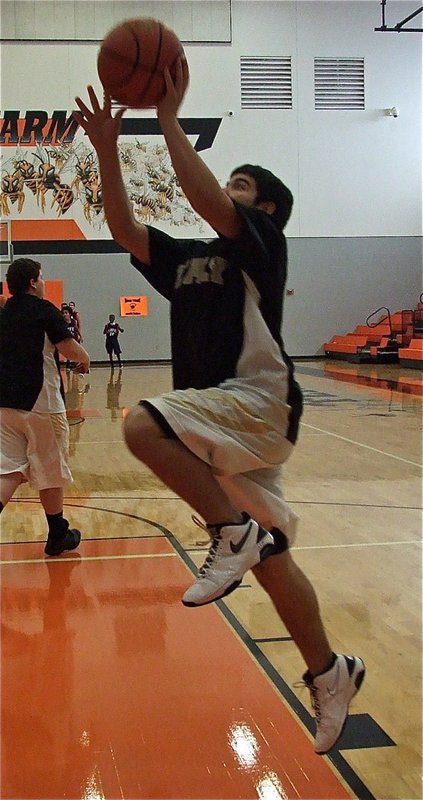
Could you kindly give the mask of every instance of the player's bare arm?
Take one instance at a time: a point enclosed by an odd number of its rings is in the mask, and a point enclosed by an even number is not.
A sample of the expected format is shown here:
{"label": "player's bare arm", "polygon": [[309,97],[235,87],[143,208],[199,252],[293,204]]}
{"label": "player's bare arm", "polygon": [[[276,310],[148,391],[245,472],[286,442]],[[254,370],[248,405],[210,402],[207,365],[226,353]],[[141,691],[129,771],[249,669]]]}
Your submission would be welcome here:
{"label": "player's bare arm", "polygon": [[90,358],[87,352],[72,336],[57,343],[56,347],[60,354],[70,361],[76,362],[76,371],[87,373],[89,371],[90,363]]}
{"label": "player's bare arm", "polygon": [[215,177],[194,149],[178,122],[177,113],[188,85],[188,67],[185,59],[180,59],[177,66],[176,78],[174,83],[168,69],[164,71],[167,91],[164,98],[157,107],[157,115],[167,144],[174,169],[182,188],[194,210],[217,231],[228,238],[237,238],[241,230],[242,222],[232,201],[222,189]]}
{"label": "player's bare arm", "polygon": [[107,95],[102,108],[93,88],[89,85],[88,92],[92,110],[77,96],[76,101],[80,111],[74,113],[75,118],[87,134],[96,151],[98,156],[101,178],[104,209],[107,221],[113,238],[127,250],[134,254],[137,258],[145,263],[150,264],[149,237],[146,226],[136,221],[127,195],[122,176],[117,145],[121,124],[121,119],[125,109],[120,109],[113,117],[111,111],[111,98]]}

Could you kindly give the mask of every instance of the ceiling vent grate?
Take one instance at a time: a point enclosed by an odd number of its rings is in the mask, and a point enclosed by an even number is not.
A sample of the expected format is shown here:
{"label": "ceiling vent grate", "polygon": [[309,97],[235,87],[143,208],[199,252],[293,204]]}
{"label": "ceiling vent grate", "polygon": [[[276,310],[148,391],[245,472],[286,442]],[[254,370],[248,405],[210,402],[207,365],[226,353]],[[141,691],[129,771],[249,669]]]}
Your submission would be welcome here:
{"label": "ceiling vent grate", "polygon": [[291,57],[241,57],[241,109],[292,109],[292,76]]}
{"label": "ceiling vent grate", "polygon": [[364,62],[364,58],[319,58],[314,58],[314,75],[315,109],[338,110],[365,109]]}

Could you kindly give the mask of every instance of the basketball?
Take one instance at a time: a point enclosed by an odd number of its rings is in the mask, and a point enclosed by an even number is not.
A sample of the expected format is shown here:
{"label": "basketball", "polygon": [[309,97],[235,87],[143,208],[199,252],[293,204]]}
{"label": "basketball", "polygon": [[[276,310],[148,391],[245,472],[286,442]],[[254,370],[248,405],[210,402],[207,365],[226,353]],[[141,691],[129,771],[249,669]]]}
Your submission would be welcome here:
{"label": "basketball", "polygon": [[150,18],[127,19],[111,30],[103,40],[98,56],[97,67],[99,78],[106,92],[117,102],[128,107],[143,108],[155,107],[165,94],[166,87],[163,71],[165,67],[169,68],[171,74],[174,78],[177,59],[185,54],[182,45],[175,33],[158,20]]}

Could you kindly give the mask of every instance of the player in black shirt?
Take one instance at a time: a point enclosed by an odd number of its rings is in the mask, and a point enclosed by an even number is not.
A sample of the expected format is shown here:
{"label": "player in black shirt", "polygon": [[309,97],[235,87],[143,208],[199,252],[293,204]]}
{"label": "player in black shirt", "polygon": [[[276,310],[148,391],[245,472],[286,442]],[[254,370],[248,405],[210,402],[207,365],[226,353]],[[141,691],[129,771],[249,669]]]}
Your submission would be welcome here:
{"label": "player in black shirt", "polygon": [[69,301],[68,305],[70,309],[71,316],[75,323],[78,329],[80,339],[78,341],[83,342],[82,331],[81,316],[79,312],[76,308],[75,301]]}
{"label": "player in black shirt", "polygon": [[185,605],[196,606],[210,602],[235,590],[250,567],[265,589],[309,666],[303,680],[309,686],[317,720],[316,753],[328,752],[340,736],[350,703],[365,674],[361,658],[333,654],[324,631],[314,589],[294,561],[287,545],[293,540],[296,517],[282,497],[280,465],[288,458],[296,439],[301,408],[301,392],[294,378],[292,362],[284,351],[280,330],[286,273],[286,244],[283,231],[292,209],[292,194],[276,176],[261,167],[245,164],[234,170],[223,189],[189,142],[176,117],[188,83],[188,67],[182,58],[177,64],[175,82],[165,69],[167,93],[156,110],[178,181],[195,211],[218,233],[212,242],[176,241],[166,234],[135,221],[122,178],[117,148],[122,109],[112,118],[110,97],[102,109],[91,86],[88,90],[92,111],[79,97],[77,118],[96,148],[99,160],[106,217],[114,238],[132,254],[132,263],[170,303],[174,391],[143,401],[125,417],[124,436],[131,451],[204,518],[211,540],[210,550],[195,582],[182,597]]}
{"label": "player in black shirt", "polygon": [[81,337],[77,323],[73,317],[69,306],[63,306],[62,309],[62,313],[70,335],[78,342],[81,343]]}
{"label": "player in black shirt", "polygon": [[[66,305],[62,305],[62,314],[68,329],[69,334],[79,343],[81,342],[81,336],[76,321],[72,315],[70,306]],[[67,371],[70,371],[74,366],[73,362],[69,361],[65,361],[65,367]]]}
{"label": "player in black shirt", "polygon": [[111,314],[109,316],[109,322],[104,327],[103,334],[106,336],[105,343],[106,350],[109,356],[111,366],[113,369],[113,354],[115,354],[117,358],[119,368],[122,369],[121,357],[121,350],[119,342],[119,333],[123,333],[124,329],[115,321],[115,315]]}
{"label": "player in black shirt", "polygon": [[60,311],[51,303],[44,299],[44,283],[40,264],[30,259],[22,258],[16,260],[9,266],[6,278],[11,295],[0,317],[1,348],[0,355],[0,428],[1,440],[0,463],[1,511],[13,495],[18,486],[25,481],[38,490],[48,523],[48,537],[45,549],[46,555],[57,555],[66,550],[72,550],[78,546],[81,536],[78,530],[70,529],[68,521],[63,518],[63,485],[72,478],[67,462],[69,434],[57,353],[74,362],[79,372],[87,372],[89,367],[89,354],[72,337]]}

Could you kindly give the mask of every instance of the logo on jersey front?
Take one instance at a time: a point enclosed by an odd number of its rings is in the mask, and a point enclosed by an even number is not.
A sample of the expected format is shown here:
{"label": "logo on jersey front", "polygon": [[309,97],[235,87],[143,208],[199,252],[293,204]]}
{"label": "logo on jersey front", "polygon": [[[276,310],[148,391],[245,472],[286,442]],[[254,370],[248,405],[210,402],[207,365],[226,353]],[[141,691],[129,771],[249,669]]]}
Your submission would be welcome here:
{"label": "logo on jersey front", "polygon": [[223,275],[227,267],[227,261],[217,255],[210,258],[201,257],[193,258],[178,267],[175,289],[179,289],[184,285],[189,285],[207,283],[212,283],[222,285],[224,284]]}

